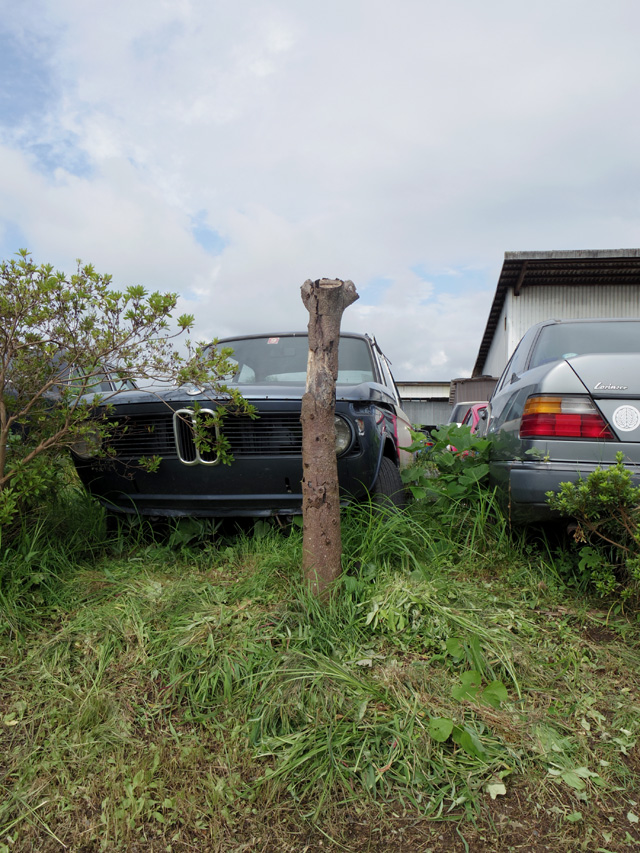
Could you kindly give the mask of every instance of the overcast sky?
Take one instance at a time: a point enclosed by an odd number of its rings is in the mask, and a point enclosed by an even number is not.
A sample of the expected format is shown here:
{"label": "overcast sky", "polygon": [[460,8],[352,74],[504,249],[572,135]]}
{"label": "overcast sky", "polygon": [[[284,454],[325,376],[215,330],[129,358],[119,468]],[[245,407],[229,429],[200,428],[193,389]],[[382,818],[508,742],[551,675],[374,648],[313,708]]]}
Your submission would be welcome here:
{"label": "overcast sky", "polygon": [[0,258],[27,247],[35,259],[72,273],[77,257],[114,276],[115,285],[137,284],[181,293],[180,311],[196,314],[198,338],[305,328],[308,318],[299,294],[306,278],[335,277],[353,280],[361,298],[344,313],[343,329],[373,333],[392,361],[396,379],[446,380],[471,374],[505,251],[640,247],[640,2],[636,0],[447,0],[322,0],[0,0]]}

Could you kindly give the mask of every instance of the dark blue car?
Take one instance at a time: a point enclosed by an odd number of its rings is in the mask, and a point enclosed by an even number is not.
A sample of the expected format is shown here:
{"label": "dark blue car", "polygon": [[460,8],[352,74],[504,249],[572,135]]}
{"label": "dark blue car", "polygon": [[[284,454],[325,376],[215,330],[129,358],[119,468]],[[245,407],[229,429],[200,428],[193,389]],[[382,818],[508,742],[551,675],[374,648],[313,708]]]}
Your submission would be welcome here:
{"label": "dark blue car", "polygon": [[[189,387],[166,390],[132,390],[119,392],[104,400],[104,417],[113,425],[102,447],[83,445],[73,457],[85,487],[112,511],[157,516],[250,516],[292,515],[301,512],[302,449],[301,402],[305,390],[308,344],[306,332],[226,338],[216,346],[233,349],[234,374],[224,380],[237,388],[256,411],[257,418],[227,413],[220,428],[233,459],[230,465],[220,463],[214,442],[199,442],[203,427],[217,431],[218,427],[205,425],[223,402],[204,389]],[[387,361],[374,340],[366,335],[344,334],[340,337],[335,416],[335,436],[341,497],[346,501],[380,495],[400,505],[405,494],[398,469],[412,460],[410,454],[401,448],[411,445],[410,423],[400,406],[400,398]],[[140,458],[160,457],[161,461],[156,471],[147,471],[139,463]]]}

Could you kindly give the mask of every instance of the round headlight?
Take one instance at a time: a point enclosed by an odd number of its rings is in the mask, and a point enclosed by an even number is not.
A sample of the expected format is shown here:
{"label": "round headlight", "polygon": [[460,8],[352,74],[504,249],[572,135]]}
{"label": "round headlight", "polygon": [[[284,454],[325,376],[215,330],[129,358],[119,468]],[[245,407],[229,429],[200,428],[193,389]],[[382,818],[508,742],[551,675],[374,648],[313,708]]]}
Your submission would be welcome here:
{"label": "round headlight", "polygon": [[98,429],[88,430],[80,439],[71,444],[70,448],[75,455],[82,459],[89,459],[96,455],[100,452],[102,445],[102,435]]}
{"label": "round headlight", "polygon": [[346,420],[336,414],[334,421],[336,437],[336,454],[339,456],[348,450],[352,442],[352,432],[350,427]]}

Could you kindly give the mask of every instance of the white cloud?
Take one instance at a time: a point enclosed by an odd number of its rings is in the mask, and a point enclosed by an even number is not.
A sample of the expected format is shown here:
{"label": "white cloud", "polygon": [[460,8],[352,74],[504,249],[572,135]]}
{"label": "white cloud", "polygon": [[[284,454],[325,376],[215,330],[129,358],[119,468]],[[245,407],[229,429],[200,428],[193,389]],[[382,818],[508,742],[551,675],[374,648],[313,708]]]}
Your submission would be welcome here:
{"label": "white cloud", "polygon": [[[185,310],[196,310],[199,333],[207,335],[299,328],[307,322],[298,289],[306,278],[351,277],[362,297],[345,315],[344,326],[374,332],[391,358],[399,378],[450,378],[472,370],[504,250],[637,246],[640,120],[633,108],[640,65],[636,42],[640,13],[636,0],[544,0],[528,7],[505,0],[435,2],[363,0],[302,4],[293,0],[141,0],[100,4],[93,0],[34,0],[15,6],[3,25],[21,40],[49,80],[47,110],[35,98],[31,113],[0,112],[0,218],[23,232],[37,258],[70,269],[78,255],[122,281],[181,291]],[[205,251],[191,234],[192,222],[202,213],[226,246],[217,257]]]}

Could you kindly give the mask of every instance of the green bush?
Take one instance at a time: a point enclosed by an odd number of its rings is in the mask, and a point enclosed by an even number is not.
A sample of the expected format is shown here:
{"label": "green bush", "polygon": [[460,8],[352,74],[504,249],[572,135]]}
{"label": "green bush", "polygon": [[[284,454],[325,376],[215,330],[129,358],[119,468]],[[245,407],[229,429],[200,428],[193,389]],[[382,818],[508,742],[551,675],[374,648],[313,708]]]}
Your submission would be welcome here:
{"label": "green bush", "polygon": [[48,507],[59,498],[61,490],[68,484],[70,472],[71,462],[66,454],[62,455],[58,452],[46,452],[36,457],[26,465],[22,465],[21,458],[25,452],[21,443],[19,434],[13,434],[9,439],[11,458],[7,469],[15,471],[10,486],[0,492],[0,527],[5,537],[11,534],[12,530],[39,513],[44,508]]}
{"label": "green bush", "polygon": [[[226,357],[230,353],[186,340],[186,356],[179,355],[171,339],[193,327],[194,317],[186,314],[174,319],[176,331],[172,333],[170,321],[179,297],[174,293],[147,292],[144,287],[132,285],[120,292],[111,286],[111,276],[97,273],[91,265],[78,264],[77,272],[68,276],[47,264],[35,265],[28,252],[22,248],[15,259],[0,263],[0,526],[6,539],[8,525],[19,525],[30,504],[51,492],[56,480],[59,459],[71,447],[96,446],[110,433],[104,406],[115,391],[134,382],[150,386],[157,382],[181,384],[188,381],[225,392],[230,404],[245,409],[241,396],[222,382],[231,369]],[[157,462],[154,458],[140,461],[143,467],[152,468]],[[222,455],[228,447],[221,438]]]}
{"label": "green bush", "polygon": [[573,535],[579,547],[578,570],[602,596],[617,594],[625,600],[640,593],[640,487],[634,486],[631,473],[624,465],[623,453],[617,453],[616,464],[608,468],[600,468],[574,483],[561,483],[558,493],[547,492],[550,507],[562,515],[574,518],[577,525]]}

